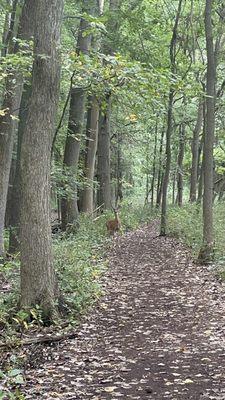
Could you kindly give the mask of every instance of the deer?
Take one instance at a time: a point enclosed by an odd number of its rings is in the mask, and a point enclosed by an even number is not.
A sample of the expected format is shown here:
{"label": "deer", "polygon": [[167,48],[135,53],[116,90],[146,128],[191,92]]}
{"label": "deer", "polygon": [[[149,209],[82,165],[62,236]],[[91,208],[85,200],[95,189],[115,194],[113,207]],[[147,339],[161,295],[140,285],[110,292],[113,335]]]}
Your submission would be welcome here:
{"label": "deer", "polygon": [[112,207],[113,210],[115,215],[115,219],[109,220],[106,223],[107,229],[109,233],[113,235],[115,232],[120,231],[121,225],[121,223],[118,214],[118,208],[114,208]]}

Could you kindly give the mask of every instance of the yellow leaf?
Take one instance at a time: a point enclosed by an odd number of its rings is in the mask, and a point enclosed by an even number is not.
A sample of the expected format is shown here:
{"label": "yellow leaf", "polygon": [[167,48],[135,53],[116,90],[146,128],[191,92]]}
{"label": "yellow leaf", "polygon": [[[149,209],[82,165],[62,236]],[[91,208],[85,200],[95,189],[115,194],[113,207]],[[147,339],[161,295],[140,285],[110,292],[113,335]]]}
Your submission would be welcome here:
{"label": "yellow leaf", "polygon": [[111,387],[107,387],[103,390],[105,390],[105,392],[111,393],[117,388],[114,386],[109,386]]}
{"label": "yellow leaf", "polygon": [[189,384],[194,383],[192,379],[188,378],[182,382],[185,384]]}

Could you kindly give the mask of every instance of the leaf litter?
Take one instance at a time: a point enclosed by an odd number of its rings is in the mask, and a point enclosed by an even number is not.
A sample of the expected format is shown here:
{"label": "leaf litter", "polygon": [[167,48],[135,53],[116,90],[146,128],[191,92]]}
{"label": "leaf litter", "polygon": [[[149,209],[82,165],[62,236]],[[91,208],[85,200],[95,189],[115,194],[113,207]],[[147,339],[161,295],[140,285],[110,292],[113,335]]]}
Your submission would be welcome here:
{"label": "leaf litter", "polygon": [[[98,304],[92,309],[76,332],[76,338],[51,345],[41,345],[31,346],[25,350],[29,360],[25,369],[25,384],[21,387],[26,399],[101,400],[131,399],[178,400],[225,400],[225,338],[224,334],[225,322],[225,284],[216,279],[209,267],[194,264],[188,249],[173,238],[164,238],[157,236],[157,222],[116,238],[109,253],[110,267],[103,281],[105,294]],[[48,356],[42,357],[47,352]]]}

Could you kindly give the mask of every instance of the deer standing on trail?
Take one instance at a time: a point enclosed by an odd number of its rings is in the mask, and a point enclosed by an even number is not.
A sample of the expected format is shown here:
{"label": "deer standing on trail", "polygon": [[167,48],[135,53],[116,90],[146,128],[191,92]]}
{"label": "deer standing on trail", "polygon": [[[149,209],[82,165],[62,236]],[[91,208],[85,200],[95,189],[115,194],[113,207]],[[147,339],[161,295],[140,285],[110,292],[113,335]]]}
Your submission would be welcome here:
{"label": "deer standing on trail", "polygon": [[114,213],[115,215],[115,219],[112,220],[108,220],[106,223],[107,229],[110,234],[114,234],[115,232],[119,231],[121,227],[121,223],[118,214],[118,210],[117,208],[113,208]]}

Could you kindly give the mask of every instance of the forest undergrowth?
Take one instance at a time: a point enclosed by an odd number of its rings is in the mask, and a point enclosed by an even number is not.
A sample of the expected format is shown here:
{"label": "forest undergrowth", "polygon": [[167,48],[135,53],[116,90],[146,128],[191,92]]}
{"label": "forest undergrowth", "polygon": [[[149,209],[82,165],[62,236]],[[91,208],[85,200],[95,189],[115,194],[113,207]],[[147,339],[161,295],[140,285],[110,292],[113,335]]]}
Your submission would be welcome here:
{"label": "forest undergrowth", "polygon": [[[107,268],[106,252],[110,245],[112,239],[108,234],[106,228],[106,221],[112,216],[109,212],[91,219],[83,214],[80,218],[79,227],[75,233],[66,234],[58,232],[53,236],[55,263],[60,289],[63,293],[63,304],[59,305],[63,316],[74,323],[78,321],[83,313],[101,296],[102,292],[100,281],[102,275]],[[28,313],[23,310],[17,311],[19,295],[19,272],[20,264],[17,256],[0,267],[0,283],[1,287],[0,302],[0,326],[1,332],[7,332],[11,334],[13,330],[28,329],[27,321]],[[177,206],[171,206],[168,215],[168,234],[181,240],[192,250],[193,256],[197,257],[201,247],[202,231],[202,219],[201,206],[186,204],[181,208]],[[126,202],[121,209],[120,214],[122,226],[121,234],[127,231],[136,229],[141,225],[158,217],[157,210],[151,210],[149,206],[142,207],[136,203]],[[215,267],[225,279],[225,230],[223,222],[225,218],[224,202],[218,202],[214,207],[215,235]],[[31,325],[42,325],[41,311],[37,308],[33,312],[33,320]]]}
{"label": "forest undergrowth", "polygon": [[[101,285],[101,277],[107,269],[107,260],[106,253],[110,246],[112,238],[108,234],[106,228],[106,220],[112,216],[109,212],[91,219],[87,216],[81,216],[78,229],[76,233],[65,234],[60,232],[53,235],[55,263],[60,288],[63,293],[63,303],[60,307],[62,317],[60,321],[55,321],[55,328],[44,328],[40,309],[38,307],[32,310],[33,321],[28,321],[28,313],[25,309],[18,311],[19,287],[19,262],[16,258],[9,261],[0,267],[0,282],[1,286],[0,305],[0,324],[1,338],[0,345],[6,343],[13,348],[19,346],[25,338],[30,340],[37,335],[49,335],[61,332],[66,333],[79,323],[83,315],[87,313],[89,307],[95,303],[103,293]],[[170,207],[168,218],[168,234],[182,241],[192,249],[193,256],[196,257],[201,246],[202,217],[200,207],[187,204],[182,208],[174,206]],[[126,232],[132,230],[157,218],[158,214],[149,207],[141,207],[127,202],[121,209],[120,214],[122,225],[121,235]],[[215,265],[225,279],[224,259],[225,239],[223,222],[224,218],[224,203],[217,203],[214,208],[215,230],[216,237],[215,250]],[[9,386],[20,386],[22,377],[20,368],[24,361],[12,355],[8,358],[4,368],[0,373],[4,380],[9,382]],[[11,397],[16,399],[21,397]]]}
{"label": "forest undergrowth", "polygon": [[[202,226],[203,226],[201,205],[186,204],[182,208],[177,206],[171,206],[169,210],[168,219],[168,228],[169,234],[178,238],[190,247],[195,258],[198,256],[202,243]],[[224,202],[216,202],[214,206],[214,230],[215,234],[214,257],[214,264],[216,268],[220,270],[221,274],[225,277],[225,229],[224,225],[225,213]]]}
{"label": "forest undergrowth", "polygon": [[[112,237],[107,233],[106,222],[113,215],[109,212],[92,218],[87,215],[81,215],[79,222],[79,227],[76,231],[69,234],[59,232],[53,235],[54,254],[55,264],[60,290],[63,294],[62,304],[59,304],[61,318],[51,327],[44,327],[41,310],[38,306],[31,310],[18,310],[19,296],[19,273],[20,267],[19,254],[0,266],[0,359],[2,367],[0,369],[0,378],[5,382],[5,386],[14,387],[13,393],[7,392],[11,399],[22,399],[19,388],[23,380],[22,373],[24,366],[24,359],[18,358],[13,349],[36,337],[43,336],[67,335],[82,320],[82,316],[86,314],[88,310],[100,297],[104,293],[101,284],[101,277],[107,269],[107,263],[106,253],[112,242]],[[156,214],[148,207],[138,207],[129,203],[124,204],[120,212],[122,227],[120,234],[135,229],[154,218]],[[0,391],[0,399],[4,398],[6,392]],[[29,319],[32,314],[32,321]]]}
{"label": "forest undergrowth", "polygon": [[[54,254],[55,264],[60,290],[63,294],[62,304],[58,304],[61,312],[64,318],[69,319],[72,323],[77,323],[81,316],[101,295],[101,290],[100,279],[107,267],[107,261],[105,253],[110,245],[112,237],[109,236],[106,227],[106,221],[113,215],[110,212],[91,218],[87,215],[81,215],[79,223],[79,227],[76,232],[64,233],[59,232],[53,235]],[[33,320],[31,324],[26,323],[30,312],[23,310],[17,311],[19,296],[19,271],[20,267],[19,254],[12,259],[9,259],[4,265],[0,265],[0,283],[1,287],[0,302],[0,328],[1,332],[7,332],[10,334],[15,330],[28,329],[29,326],[39,326],[43,324],[41,312],[38,307],[32,310]],[[142,224],[153,219],[157,214],[148,207],[139,207],[128,202],[121,207],[120,216],[122,225],[121,234],[126,231],[135,229]]]}

